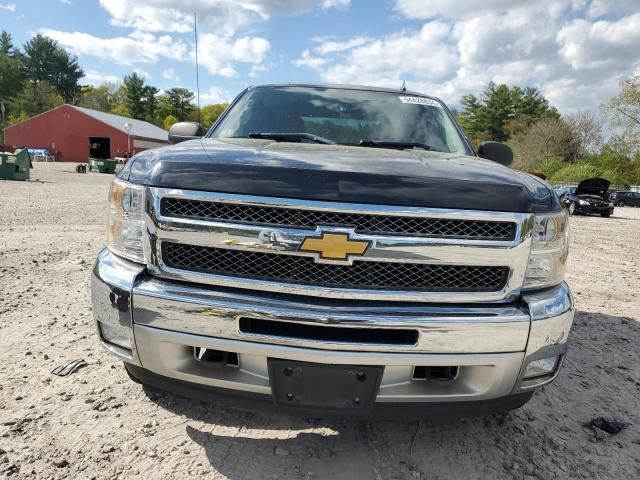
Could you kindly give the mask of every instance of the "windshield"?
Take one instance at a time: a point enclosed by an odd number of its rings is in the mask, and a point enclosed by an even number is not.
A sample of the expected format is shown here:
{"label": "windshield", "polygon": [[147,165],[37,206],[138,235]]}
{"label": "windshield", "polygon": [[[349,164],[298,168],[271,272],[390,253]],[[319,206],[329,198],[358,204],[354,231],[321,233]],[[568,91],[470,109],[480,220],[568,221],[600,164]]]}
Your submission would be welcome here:
{"label": "windshield", "polygon": [[[297,137],[297,141],[308,141],[313,135],[321,138],[323,143],[372,146],[387,148],[424,148],[451,153],[468,154],[463,139],[441,103],[433,99],[397,93],[317,87],[281,86],[277,87],[256,87],[245,92],[211,133],[211,137],[250,137],[259,138],[258,134],[308,134]],[[281,141],[294,141],[293,136],[276,136]]]}

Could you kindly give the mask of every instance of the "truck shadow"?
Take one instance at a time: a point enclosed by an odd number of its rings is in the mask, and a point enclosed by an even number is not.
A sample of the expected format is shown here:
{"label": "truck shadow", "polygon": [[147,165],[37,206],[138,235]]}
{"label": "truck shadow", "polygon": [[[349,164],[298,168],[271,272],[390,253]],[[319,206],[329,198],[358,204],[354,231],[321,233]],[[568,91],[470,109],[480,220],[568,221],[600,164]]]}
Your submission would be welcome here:
{"label": "truck shadow", "polygon": [[401,421],[303,418],[284,415],[272,415],[236,410],[212,403],[198,402],[150,389],[144,389],[150,399],[162,408],[186,417],[185,435],[192,443],[190,450],[202,448],[210,464],[205,469],[233,479],[392,478],[530,478],[566,478],[567,472],[579,472],[587,477],[596,477],[598,472],[609,471],[612,478],[624,478],[627,474],[612,456],[601,465],[584,462],[580,453],[594,448],[594,442],[600,442],[584,425],[596,416],[603,415],[623,421],[629,425],[626,430],[608,443],[597,443],[604,452],[616,445],[616,455],[632,455],[633,438],[640,438],[640,412],[635,408],[640,380],[637,367],[640,354],[640,344],[632,340],[640,337],[640,319],[580,311],[576,315],[569,354],[559,378],[552,384],[537,392],[529,403],[519,410],[483,417]]}

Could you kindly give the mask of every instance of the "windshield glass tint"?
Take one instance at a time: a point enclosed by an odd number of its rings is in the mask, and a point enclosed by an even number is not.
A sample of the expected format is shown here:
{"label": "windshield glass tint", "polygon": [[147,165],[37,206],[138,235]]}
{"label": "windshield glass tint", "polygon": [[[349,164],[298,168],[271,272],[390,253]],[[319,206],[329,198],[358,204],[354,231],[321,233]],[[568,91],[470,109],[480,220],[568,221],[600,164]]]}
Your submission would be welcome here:
{"label": "windshield glass tint", "polygon": [[289,87],[257,87],[246,92],[236,103],[212,133],[212,137],[245,137],[253,133],[307,133],[326,138],[340,144],[357,144],[362,140],[371,140],[385,142],[416,142],[426,144],[439,151],[454,153],[465,153],[464,143],[457,130],[440,103],[429,98],[411,96],[406,94],[344,89],[293,86]]}

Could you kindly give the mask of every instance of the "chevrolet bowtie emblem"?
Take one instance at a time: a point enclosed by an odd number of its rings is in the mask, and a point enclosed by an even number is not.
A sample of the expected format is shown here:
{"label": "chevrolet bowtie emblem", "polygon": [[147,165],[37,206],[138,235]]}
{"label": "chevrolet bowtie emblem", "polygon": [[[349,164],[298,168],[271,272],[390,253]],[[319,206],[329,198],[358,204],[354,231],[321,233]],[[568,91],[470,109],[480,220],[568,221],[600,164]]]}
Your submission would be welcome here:
{"label": "chevrolet bowtie emblem", "polygon": [[306,237],[298,250],[302,251],[318,253],[320,259],[331,260],[347,260],[350,255],[363,255],[371,243],[368,241],[350,240],[348,233],[329,233],[323,232],[321,237]]}

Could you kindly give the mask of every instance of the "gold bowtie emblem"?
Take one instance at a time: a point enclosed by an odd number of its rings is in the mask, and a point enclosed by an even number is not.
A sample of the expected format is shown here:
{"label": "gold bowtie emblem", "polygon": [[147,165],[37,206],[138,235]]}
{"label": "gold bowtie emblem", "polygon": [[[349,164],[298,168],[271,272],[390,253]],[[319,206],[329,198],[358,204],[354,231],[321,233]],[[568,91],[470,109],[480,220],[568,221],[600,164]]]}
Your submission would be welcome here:
{"label": "gold bowtie emblem", "polygon": [[299,249],[301,251],[318,253],[321,259],[340,260],[346,260],[351,255],[362,255],[370,245],[370,241],[365,241],[351,240],[348,234],[344,233],[323,233],[321,237],[306,237]]}

